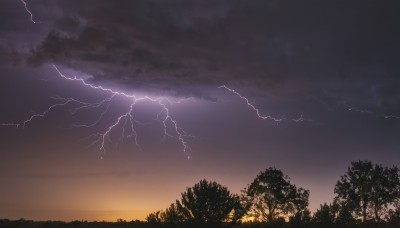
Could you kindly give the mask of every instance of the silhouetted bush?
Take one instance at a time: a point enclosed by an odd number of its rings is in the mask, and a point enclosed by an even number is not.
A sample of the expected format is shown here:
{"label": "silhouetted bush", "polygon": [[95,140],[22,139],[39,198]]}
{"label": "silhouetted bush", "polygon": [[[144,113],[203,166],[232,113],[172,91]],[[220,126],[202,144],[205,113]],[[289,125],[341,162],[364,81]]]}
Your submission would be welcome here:
{"label": "silhouetted bush", "polygon": [[173,225],[183,225],[183,223],[191,224],[191,227],[207,225],[207,227],[218,227],[223,226],[224,222],[234,223],[235,222],[242,217],[245,211],[240,202],[239,196],[233,194],[225,187],[215,182],[210,182],[206,180],[202,180],[182,193],[182,197],[180,201],[177,200],[175,204],[171,204],[165,211],[159,211],[149,214],[146,218],[147,222],[152,224],[163,223]]}

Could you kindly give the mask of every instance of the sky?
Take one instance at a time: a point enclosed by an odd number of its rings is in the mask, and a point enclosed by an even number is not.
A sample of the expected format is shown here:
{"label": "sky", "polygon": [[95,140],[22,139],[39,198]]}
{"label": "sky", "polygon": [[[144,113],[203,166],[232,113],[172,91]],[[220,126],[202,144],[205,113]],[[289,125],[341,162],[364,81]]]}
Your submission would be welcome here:
{"label": "sky", "polygon": [[203,0],[138,0],[132,1],[78,0],[0,0],[0,68],[1,72],[0,95],[0,218],[46,220],[89,220],[144,219],[148,213],[165,208],[179,198],[181,193],[202,179],[217,181],[237,194],[255,179],[257,174],[269,167],[281,169],[296,186],[310,189],[310,208],[313,212],[320,204],[332,202],[335,184],[346,171],[351,161],[367,160],[387,166],[400,166],[400,66],[399,2],[360,0],[351,1]]}

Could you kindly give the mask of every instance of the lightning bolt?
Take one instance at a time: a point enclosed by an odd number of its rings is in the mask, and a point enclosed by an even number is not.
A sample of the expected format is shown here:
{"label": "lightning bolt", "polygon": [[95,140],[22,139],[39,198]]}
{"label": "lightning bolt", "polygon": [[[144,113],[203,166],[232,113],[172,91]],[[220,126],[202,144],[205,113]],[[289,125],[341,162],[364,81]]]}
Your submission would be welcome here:
{"label": "lightning bolt", "polygon": [[226,91],[228,91],[239,97],[241,99],[245,101],[248,107],[256,113],[257,117],[263,120],[271,120],[278,124],[283,121],[286,120],[290,120],[297,123],[300,122],[308,121],[312,121],[313,120],[304,118],[303,114],[301,114],[299,118],[295,119],[287,119],[287,118],[283,116],[279,118],[271,116],[272,115],[263,115],[259,109],[255,107],[253,103],[249,101],[249,99],[242,95],[238,92],[235,90],[230,88],[225,85],[222,85],[217,88],[228,90]]}
{"label": "lightning bolt", "polygon": [[24,5],[25,9],[28,13],[30,16],[30,21],[35,24],[37,23],[37,22],[33,20],[33,16],[32,12],[28,9],[27,4],[28,3],[24,0],[21,0],[21,1]]}
{"label": "lightning bolt", "polygon": [[26,124],[27,124],[37,118],[42,118],[46,116],[49,112],[55,108],[60,106],[64,106],[76,100],[72,99],[69,99],[69,98],[67,99],[62,99],[64,100],[63,102],[54,104],[47,108],[44,112],[36,114],[31,115],[28,119],[25,120],[20,123],[4,123],[0,124],[2,126],[14,126],[18,128],[18,127],[22,126],[22,128],[25,128]]}
{"label": "lightning bolt", "polygon": [[389,114],[376,114],[376,113],[369,110],[361,109],[360,109],[356,107],[347,107],[346,109],[349,111],[357,112],[360,113],[367,114],[376,118],[392,119],[399,120],[400,120],[400,116]]}
{"label": "lightning bolt", "polygon": [[328,111],[332,112],[334,111],[338,111],[339,109],[343,110],[343,109],[350,112],[354,112],[368,115],[373,117],[376,118],[391,119],[400,120],[400,116],[392,114],[379,114],[373,111],[365,109],[362,109],[355,106],[349,105],[348,102],[344,101],[341,101],[339,102],[333,107],[329,105],[325,102],[317,98],[313,97],[309,99],[311,99],[316,101],[325,107]]}
{"label": "lightning bolt", "polygon": [[[65,80],[77,82],[84,86],[94,90],[98,90],[110,94],[107,98],[95,103],[91,103],[82,101],[72,98],[53,97],[57,102],[47,108],[44,112],[32,115],[28,118],[20,123],[4,123],[0,125],[5,126],[12,126],[25,128],[26,125],[38,118],[44,118],[54,109],[61,107],[65,107],[68,105],[75,105],[69,110],[72,116],[83,110],[98,109],[103,108],[98,118],[93,122],[89,124],[74,124],[71,128],[77,128],[84,127],[89,128],[94,127],[100,123],[109,110],[114,98],[117,96],[125,98],[130,102],[127,110],[119,115],[107,128],[100,132],[95,133],[85,138],[94,140],[89,146],[93,146],[97,145],[100,152],[100,158],[102,159],[106,153],[108,142],[119,144],[126,138],[132,138],[136,145],[141,151],[141,147],[138,140],[138,135],[134,125],[139,124],[144,125],[147,124],[134,119],[134,108],[137,103],[146,101],[157,104],[161,110],[158,114],[156,120],[161,120],[164,134],[162,140],[169,138],[175,139],[179,142],[186,157],[190,160],[192,151],[187,140],[189,138],[195,138],[180,127],[177,121],[171,115],[167,104],[180,103],[187,99],[175,101],[162,97],[158,97],[154,98],[149,96],[145,96],[139,97],[135,95],[92,84],[87,82],[83,79],[75,76],[71,77],[63,74],[56,65],[51,65],[61,78]],[[116,142],[113,142],[111,135],[112,132],[116,131],[120,129],[120,136]]]}
{"label": "lightning bolt", "polygon": [[[289,120],[297,123],[306,121],[309,122],[315,122],[311,119],[305,118],[303,114],[303,112],[298,118],[288,119],[284,117],[285,116],[279,118],[271,116],[272,115],[263,115],[258,108],[255,107],[253,103],[249,101],[249,99],[242,95],[234,89],[230,88],[225,85],[222,85],[218,87],[218,88],[227,90],[237,96],[241,99],[245,101],[248,107],[255,112],[258,117],[259,118],[264,120],[268,119],[269,120],[275,121],[277,124],[285,120]],[[330,111],[335,111],[341,107],[348,111],[356,112],[369,115],[375,117],[373,118],[378,118],[391,119],[400,120],[400,116],[391,114],[378,114],[372,111],[364,109],[362,109],[352,106],[347,105],[347,102],[343,101],[339,103],[338,103],[336,107],[332,108],[324,102],[319,99],[315,98],[313,99],[315,100],[323,105]]]}

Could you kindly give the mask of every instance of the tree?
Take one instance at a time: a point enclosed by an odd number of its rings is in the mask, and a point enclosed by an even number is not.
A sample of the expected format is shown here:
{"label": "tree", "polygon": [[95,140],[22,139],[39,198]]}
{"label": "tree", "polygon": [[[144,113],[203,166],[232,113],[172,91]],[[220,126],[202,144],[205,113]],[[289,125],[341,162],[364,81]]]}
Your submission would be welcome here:
{"label": "tree", "polygon": [[209,182],[206,180],[202,180],[189,189],[188,187],[186,192],[182,193],[181,201],[176,201],[177,208],[182,214],[186,222],[201,224],[211,223],[234,222],[241,218],[244,213],[243,208],[237,195],[233,194],[225,187],[215,182]]}
{"label": "tree", "polygon": [[319,209],[315,212],[313,218],[313,222],[317,223],[319,225],[324,225],[333,224],[335,219],[335,215],[332,206],[327,204],[328,203],[323,203],[325,204],[321,204]]}
{"label": "tree", "polygon": [[295,227],[303,227],[307,225],[312,220],[311,213],[308,208],[307,208],[302,211],[299,211],[297,212],[293,215],[289,217],[289,222]]}
{"label": "tree", "polygon": [[386,218],[390,223],[396,224],[400,224],[400,199],[398,199],[394,204],[394,208],[392,208],[390,209]]}
{"label": "tree", "polygon": [[162,222],[177,224],[178,223],[183,223],[185,220],[183,213],[179,210],[177,204],[171,204],[170,207],[165,210],[165,212],[161,212],[160,216]]}
{"label": "tree", "polygon": [[298,188],[294,185],[290,183],[288,176],[285,176],[282,171],[275,168],[270,167],[256,176],[253,182],[243,191],[245,194],[244,201],[246,201],[249,208],[249,215],[256,220],[267,221],[273,221],[280,217],[292,216],[305,210],[308,205],[309,191],[302,188]]}
{"label": "tree", "polygon": [[335,223],[342,224],[353,224],[355,221],[354,216],[353,218],[352,212],[346,202],[339,202],[336,200],[334,200],[333,204],[331,207],[335,215]]}
{"label": "tree", "polygon": [[146,220],[148,223],[158,223],[162,222],[161,216],[160,216],[162,212],[163,211],[157,211],[153,213],[149,213],[151,214],[147,215]]}
{"label": "tree", "polygon": [[146,221],[150,223],[171,223],[175,224],[182,223],[185,221],[184,217],[182,213],[178,208],[176,204],[171,204],[165,211],[161,210],[151,213],[146,217]]}
{"label": "tree", "polygon": [[397,167],[388,168],[381,165],[373,164],[369,161],[359,161],[355,162],[352,162],[347,172],[337,183],[334,191],[337,195],[334,199],[338,202],[344,202],[350,212],[351,211],[357,216],[361,216],[363,221],[372,218],[376,221],[380,221],[387,215],[389,206],[392,205],[399,196],[399,188],[400,182],[399,175],[399,171]]}

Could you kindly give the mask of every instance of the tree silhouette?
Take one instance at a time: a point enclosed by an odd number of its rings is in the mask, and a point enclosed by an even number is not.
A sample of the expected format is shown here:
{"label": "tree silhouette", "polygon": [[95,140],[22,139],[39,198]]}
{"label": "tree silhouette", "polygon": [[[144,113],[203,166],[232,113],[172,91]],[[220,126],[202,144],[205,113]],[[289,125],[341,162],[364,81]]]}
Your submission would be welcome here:
{"label": "tree silhouette", "polygon": [[178,208],[177,204],[172,203],[165,211],[161,210],[151,213],[146,217],[146,221],[150,223],[169,223],[176,224],[185,222],[185,218],[181,211]]}
{"label": "tree silhouette", "polygon": [[275,168],[269,168],[260,173],[248,187],[248,188],[243,191],[243,199],[247,204],[249,210],[248,214],[256,220],[267,221],[272,221],[277,219],[282,216],[293,215],[300,213],[306,209],[308,205],[309,191],[302,188],[298,188],[294,185],[290,183],[288,176],[285,176],[282,171]]}
{"label": "tree silhouette", "polygon": [[334,190],[337,195],[335,199],[338,202],[344,202],[347,206],[349,210],[353,212],[357,216],[361,216],[364,222],[371,217],[376,221],[380,221],[387,215],[389,206],[394,203],[399,196],[399,188],[400,184],[399,177],[399,171],[397,167],[388,168],[381,165],[373,164],[369,161],[358,161],[356,162],[352,162],[346,173],[337,183]]}
{"label": "tree silhouette", "polygon": [[187,188],[187,191],[182,193],[181,201],[176,201],[177,208],[183,215],[186,222],[202,224],[206,223],[211,223],[234,222],[241,218],[244,213],[244,209],[242,207],[238,196],[230,193],[230,191],[225,187],[215,182],[209,182],[206,180],[202,180],[191,188]]}
{"label": "tree silhouette", "polygon": [[297,227],[303,227],[311,222],[312,219],[310,210],[307,208],[302,211],[299,211],[297,212],[293,215],[289,217],[289,221],[292,226]]}
{"label": "tree silhouette", "polygon": [[335,215],[335,222],[339,224],[353,224],[355,221],[352,212],[350,208],[347,204],[346,202],[342,201],[341,202],[336,199],[335,199],[332,206],[331,207]]}
{"label": "tree silhouette", "polygon": [[390,223],[399,224],[400,224],[400,199],[397,199],[395,203],[394,204],[394,208],[389,209],[388,216],[387,214],[386,220],[390,222]]}
{"label": "tree silhouette", "polygon": [[319,209],[315,212],[313,218],[313,222],[314,222],[319,225],[324,225],[333,224],[335,219],[335,214],[333,209],[332,206],[325,203],[323,204],[321,204]]}
{"label": "tree silhouette", "polygon": [[163,222],[176,224],[179,223],[183,223],[185,220],[185,218],[181,211],[178,208],[177,204],[171,204],[170,207],[160,214],[161,220]]}
{"label": "tree silhouette", "polygon": [[150,214],[146,216],[146,221],[149,223],[158,223],[162,222],[161,215],[162,211],[157,211],[153,213],[150,213]]}

